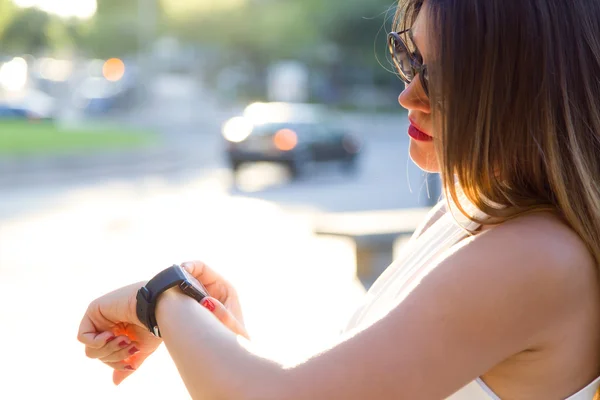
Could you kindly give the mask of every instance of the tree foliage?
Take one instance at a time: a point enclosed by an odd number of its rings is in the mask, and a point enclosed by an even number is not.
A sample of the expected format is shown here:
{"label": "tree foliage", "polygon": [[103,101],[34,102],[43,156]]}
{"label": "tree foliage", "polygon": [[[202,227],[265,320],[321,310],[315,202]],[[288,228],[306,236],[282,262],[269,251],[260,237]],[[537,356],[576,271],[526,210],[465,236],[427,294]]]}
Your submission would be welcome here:
{"label": "tree foliage", "polygon": [[10,0],[0,0],[0,44],[3,53],[12,54],[42,54],[47,52],[74,48],[82,44],[82,39],[85,31],[84,26],[81,22],[75,19],[62,19],[35,8],[28,8],[20,9],[13,6]]}
{"label": "tree foliage", "polygon": [[27,8],[17,13],[13,19],[6,26],[2,34],[2,47],[5,52],[22,53],[36,53],[44,50],[51,45],[50,40],[47,34],[51,24],[51,17],[46,13],[34,8]]}
{"label": "tree foliage", "polygon": [[15,6],[12,0],[0,0],[0,36],[1,38],[6,27],[10,23],[13,18],[15,11]]}
{"label": "tree foliage", "polygon": [[334,68],[345,66],[344,71],[354,68],[368,68],[382,72],[383,68],[377,67],[376,53],[382,58],[386,32],[390,26],[390,18],[394,13],[394,0],[133,0],[98,0],[97,13],[91,21],[62,20],[35,9],[16,9],[10,0],[0,0],[0,43],[5,50],[35,52],[41,49],[54,49],[75,45],[86,54],[99,57],[124,56],[141,50],[156,36],[165,33],[202,48],[218,49],[223,62],[229,64],[244,60],[259,67],[281,59],[301,59],[315,66]]}

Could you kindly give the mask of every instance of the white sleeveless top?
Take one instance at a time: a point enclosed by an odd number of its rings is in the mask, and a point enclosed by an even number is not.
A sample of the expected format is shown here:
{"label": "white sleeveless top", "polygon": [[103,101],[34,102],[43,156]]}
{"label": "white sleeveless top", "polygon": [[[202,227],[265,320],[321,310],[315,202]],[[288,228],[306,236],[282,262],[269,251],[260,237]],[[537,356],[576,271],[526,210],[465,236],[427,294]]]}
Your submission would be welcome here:
{"label": "white sleeveless top", "polygon": [[[474,232],[480,225],[473,222],[464,217],[458,210],[453,213],[447,212],[423,233],[418,237],[413,236],[403,248],[396,260],[388,267],[367,292],[363,303],[350,320],[345,331],[356,330],[363,330],[385,316],[406,298],[416,286],[429,272],[434,260],[438,258],[452,246],[468,236],[468,231]],[[445,400],[501,400],[479,377]],[[600,386],[600,377],[583,389],[565,400],[592,400],[597,390]],[[465,206],[466,211],[480,218],[486,218],[484,214],[472,207]]]}

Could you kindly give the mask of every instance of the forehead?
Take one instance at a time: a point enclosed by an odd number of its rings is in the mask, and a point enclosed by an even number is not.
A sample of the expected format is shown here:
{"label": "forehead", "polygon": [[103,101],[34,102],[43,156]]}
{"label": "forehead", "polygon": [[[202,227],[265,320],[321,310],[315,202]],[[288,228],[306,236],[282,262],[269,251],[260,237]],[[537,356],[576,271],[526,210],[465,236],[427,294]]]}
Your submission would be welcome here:
{"label": "forehead", "polygon": [[420,51],[423,55],[427,53],[428,45],[428,34],[429,16],[427,2],[424,2],[420,10],[416,20],[411,29],[413,39],[416,45]]}

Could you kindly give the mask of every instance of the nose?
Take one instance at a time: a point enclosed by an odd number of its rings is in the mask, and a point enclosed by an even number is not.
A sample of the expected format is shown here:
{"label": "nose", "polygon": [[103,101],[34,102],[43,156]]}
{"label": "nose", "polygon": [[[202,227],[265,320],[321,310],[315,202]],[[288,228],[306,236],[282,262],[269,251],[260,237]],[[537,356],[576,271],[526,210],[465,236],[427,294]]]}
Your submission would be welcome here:
{"label": "nose", "polygon": [[417,75],[410,84],[406,84],[404,91],[401,92],[398,98],[398,101],[401,106],[408,110],[415,110],[420,111],[426,113],[430,113],[431,111],[429,98],[426,96],[419,79]]}

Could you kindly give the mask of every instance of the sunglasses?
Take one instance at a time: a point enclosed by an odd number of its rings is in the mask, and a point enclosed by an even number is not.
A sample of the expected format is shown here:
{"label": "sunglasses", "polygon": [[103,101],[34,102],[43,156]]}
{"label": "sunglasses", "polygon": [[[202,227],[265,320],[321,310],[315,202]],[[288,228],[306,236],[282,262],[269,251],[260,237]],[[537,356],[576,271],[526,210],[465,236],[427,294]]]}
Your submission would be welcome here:
{"label": "sunglasses", "polygon": [[[423,59],[412,39],[412,33],[410,29],[399,32],[392,32],[388,34],[388,45],[392,58],[394,64],[401,78],[405,83],[410,84],[418,74],[421,84],[426,95],[429,96],[428,85],[429,87],[427,66],[423,64]],[[410,37],[410,47],[407,42],[401,35]]]}

